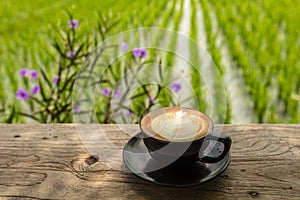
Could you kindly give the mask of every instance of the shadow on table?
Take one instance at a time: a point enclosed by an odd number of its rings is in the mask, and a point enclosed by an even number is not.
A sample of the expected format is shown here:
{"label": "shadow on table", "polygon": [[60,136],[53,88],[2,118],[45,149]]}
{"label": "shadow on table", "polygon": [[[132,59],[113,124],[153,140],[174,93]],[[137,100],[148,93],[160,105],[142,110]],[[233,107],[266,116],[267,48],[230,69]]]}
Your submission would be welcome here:
{"label": "shadow on table", "polygon": [[147,183],[138,185],[132,185],[131,189],[136,193],[136,195],[144,199],[150,200],[165,199],[205,199],[212,198],[217,194],[220,189],[217,185],[221,185],[220,179],[217,178],[209,182],[204,183],[200,185],[187,187],[173,187],[167,186],[157,185],[153,183]]}
{"label": "shadow on table", "polygon": [[173,199],[177,198],[182,199],[205,199],[212,198],[218,194],[219,198],[221,195],[222,187],[224,187],[224,184],[222,184],[222,177],[217,177],[207,182],[198,185],[192,186],[179,187],[175,187],[160,185],[144,180],[131,173],[127,172],[125,177],[130,183],[126,186],[130,187],[128,189],[134,193],[136,197],[140,197],[142,199],[152,200],[165,199]]}

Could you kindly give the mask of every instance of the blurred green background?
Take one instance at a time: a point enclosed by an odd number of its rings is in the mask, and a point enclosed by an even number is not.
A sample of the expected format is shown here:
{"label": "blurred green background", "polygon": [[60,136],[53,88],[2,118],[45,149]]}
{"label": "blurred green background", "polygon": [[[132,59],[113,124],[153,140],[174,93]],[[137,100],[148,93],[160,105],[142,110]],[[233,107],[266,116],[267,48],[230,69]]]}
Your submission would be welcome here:
{"label": "blurred green background", "polygon": [[[286,0],[271,0],[267,1],[259,0],[234,1],[218,0],[154,0],[136,1],[130,0],[80,1],[62,0],[58,1],[50,0],[19,1],[15,0],[1,0],[0,5],[0,105],[1,114],[0,122],[5,122],[14,107],[21,110],[25,103],[15,98],[17,89],[23,86],[18,71],[23,68],[37,69],[41,64],[49,74],[55,74],[55,65],[53,40],[60,33],[60,29],[67,30],[69,17],[68,12],[79,22],[78,36],[91,39],[97,30],[97,20],[100,12],[112,20],[119,20],[118,24],[110,34],[112,34],[139,27],[161,27],[179,31],[194,39],[206,49],[213,58],[225,80],[231,79],[224,84],[227,85],[237,80],[239,87],[234,85],[228,89],[229,109],[231,119],[226,123],[300,123],[300,24],[300,1]],[[21,118],[17,118],[12,122],[27,122]]]}

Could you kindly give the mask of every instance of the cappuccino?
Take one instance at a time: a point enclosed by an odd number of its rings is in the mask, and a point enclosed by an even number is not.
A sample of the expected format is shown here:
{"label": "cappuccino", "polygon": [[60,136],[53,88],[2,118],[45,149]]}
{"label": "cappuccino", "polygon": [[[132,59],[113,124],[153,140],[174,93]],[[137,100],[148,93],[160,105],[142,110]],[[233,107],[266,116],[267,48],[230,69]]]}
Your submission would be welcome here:
{"label": "cappuccino", "polygon": [[166,141],[179,142],[183,142],[196,140],[201,138],[205,136],[212,128],[212,123],[210,119],[205,115],[201,112],[186,108],[176,107],[166,107],[168,108],[159,109],[147,114],[141,121],[141,127],[144,132],[157,139]]}

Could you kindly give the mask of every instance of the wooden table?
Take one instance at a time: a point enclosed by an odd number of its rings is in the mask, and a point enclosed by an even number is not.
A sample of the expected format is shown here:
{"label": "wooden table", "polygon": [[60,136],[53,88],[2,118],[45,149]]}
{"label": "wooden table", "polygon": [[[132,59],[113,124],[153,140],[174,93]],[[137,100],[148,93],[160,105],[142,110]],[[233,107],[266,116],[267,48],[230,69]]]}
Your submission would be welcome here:
{"label": "wooden table", "polygon": [[[89,153],[78,136],[76,125],[72,124],[38,124],[36,125],[0,125],[0,199],[104,199],[229,199],[300,199],[300,125],[224,125],[223,133],[231,136],[233,143],[231,153],[231,163],[225,172],[215,179],[201,185],[191,187],[177,188],[156,185],[140,179],[134,175],[120,170],[114,169],[105,163],[99,161]],[[130,137],[119,129],[117,125],[102,125],[110,140],[121,149]],[[137,125],[123,125],[123,130],[137,133],[139,129]],[[90,130],[99,125],[80,125]]]}

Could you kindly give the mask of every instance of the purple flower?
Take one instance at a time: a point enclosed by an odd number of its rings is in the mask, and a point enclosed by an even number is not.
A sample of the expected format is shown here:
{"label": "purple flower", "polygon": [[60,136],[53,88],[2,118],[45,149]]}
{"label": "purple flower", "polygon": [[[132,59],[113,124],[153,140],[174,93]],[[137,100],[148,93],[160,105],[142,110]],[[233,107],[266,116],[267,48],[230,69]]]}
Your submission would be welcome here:
{"label": "purple flower", "polygon": [[173,91],[178,92],[181,88],[181,84],[179,83],[172,83],[171,88]]}
{"label": "purple flower", "polygon": [[119,91],[115,91],[114,97],[118,99],[122,97],[122,93]]}
{"label": "purple flower", "polygon": [[30,73],[31,78],[35,80],[38,78],[38,74],[36,70],[31,70]]}
{"label": "purple flower", "polygon": [[102,93],[104,96],[108,96],[110,94],[111,90],[110,88],[107,88],[103,89]]}
{"label": "purple flower", "polygon": [[134,48],[132,52],[134,57],[137,58],[143,58],[147,56],[147,52],[146,49],[142,48]]}
{"label": "purple flower", "polygon": [[23,89],[19,89],[16,94],[17,99],[23,100],[27,100],[30,96],[28,92],[27,91]]}
{"label": "purple flower", "polygon": [[79,26],[78,20],[74,19],[70,20],[69,19],[68,24],[70,29],[76,30]]}
{"label": "purple flower", "polygon": [[52,79],[52,81],[54,84],[58,84],[59,80],[59,78],[60,77],[56,76]]}
{"label": "purple flower", "polygon": [[155,99],[155,96],[150,96],[150,102],[152,102],[153,103]]}
{"label": "purple flower", "polygon": [[40,86],[38,84],[36,85],[32,88],[31,93],[35,95],[36,94],[40,91]]}
{"label": "purple flower", "polygon": [[129,110],[127,110],[126,114],[126,118],[127,116],[128,118],[133,116],[133,113]]}
{"label": "purple flower", "polygon": [[24,68],[20,70],[20,76],[23,77],[27,76],[29,72],[30,71],[26,68]]}
{"label": "purple flower", "polygon": [[121,44],[122,50],[127,51],[128,49],[128,44],[124,42]]}
{"label": "purple flower", "polygon": [[72,58],[75,54],[75,52],[74,51],[70,51],[67,55],[68,58]]}
{"label": "purple flower", "polygon": [[80,106],[76,106],[75,108],[74,106],[74,111],[75,113],[79,113],[81,111],[81,107]]}

